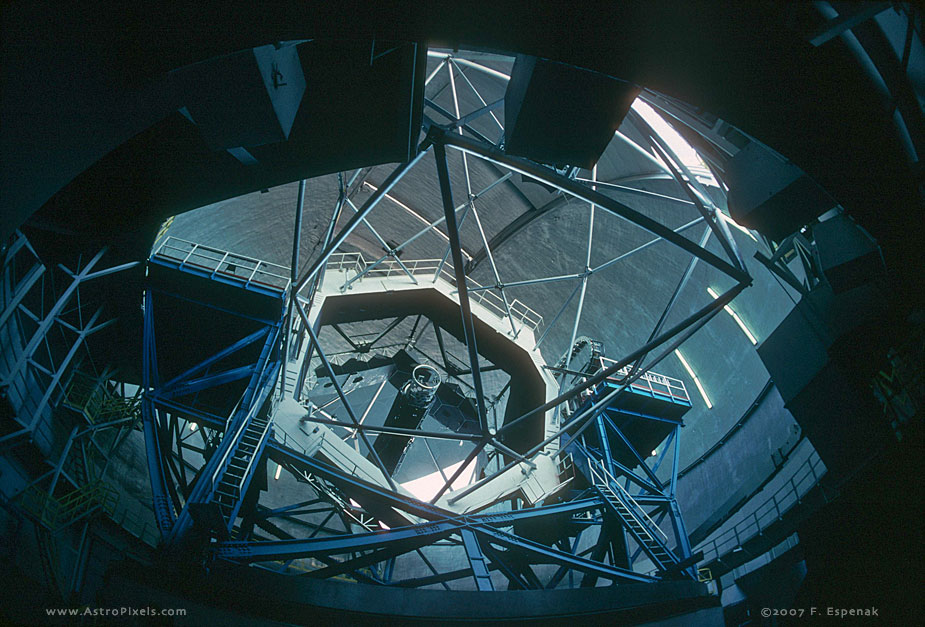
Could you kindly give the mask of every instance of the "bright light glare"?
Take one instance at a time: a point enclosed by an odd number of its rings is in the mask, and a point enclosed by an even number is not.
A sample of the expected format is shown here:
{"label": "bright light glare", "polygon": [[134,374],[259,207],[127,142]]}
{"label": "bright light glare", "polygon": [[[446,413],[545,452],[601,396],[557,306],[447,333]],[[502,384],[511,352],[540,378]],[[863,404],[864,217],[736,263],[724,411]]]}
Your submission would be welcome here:
{"label": "bright light glare", "polygon": [[[746,326],[739,316],[733,311],[729,305],[725,305],[724,309],[735,321],[748,338],[753,345],[757,345],[757,340],[755,337]],[[707,286],[707,291],[713,299],[718,299],[718,294],[711,288]]]}
{"label": "bright light glare", "polygon": [[702,385],[699,379],[681,353],[677,350],[674,350],[675,354],[678,358],[687,372],[692,378],[708,409],[712,409],[713,406]]}
{"label": "bright light glare", "polygon": [[277,480],[279,479],[281,474],[282,466],[278,464],[276,470],[274,479]]}
{"label": "bright light glare", "polygon": [[756,242],[758,241],[754,234],[753,235],[751,231],[735,222],[730,216],[719,210],[717,213],[723,221],[744,233]]}
{"label": "bright light glare", "polygon": [[[422,501],[430,501],[445,484],[445,480],[438,470],[422,477],[400,484],[400,486],[409,492],[416,498]],[[459,489],[465,487],[469,482],[475,470],[477,463],[471,463],[451,485],[451,489]],[[461,461],[443,469],[443,474],[449,477],[453,475],[462,463]]]}
{"label": "bright light glare", "polygon": [[632,109],[637,112],[668,145],[681,161],[699,181],[705,184],[718,187],[718,184],[698,154],[670,124],[664,120],[658,112],[638,97],[632,104]]}
{"label": "bright light glare", "polygon": [[195,423],[190,423],[190,431],[195,431],[197,428],[197,424]]}

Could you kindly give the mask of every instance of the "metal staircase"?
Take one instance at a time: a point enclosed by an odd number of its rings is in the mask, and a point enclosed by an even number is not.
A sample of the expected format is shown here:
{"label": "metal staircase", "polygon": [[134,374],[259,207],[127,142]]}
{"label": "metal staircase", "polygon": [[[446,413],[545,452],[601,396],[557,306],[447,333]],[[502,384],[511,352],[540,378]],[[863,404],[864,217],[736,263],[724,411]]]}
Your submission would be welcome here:
{"label": "metal staircase", "polygon": [[[588,465],[593,486],[602,495],[609,511],[617,517],[630,532],[643,550],[652,560],[657,569],[663,572],[672,570],[679,561],[658,537],[659,535],[667,541],[668,537],[633,498],[606,469],[602,460],[596,463],[589,456]],[[615,485],[617,490],[612,489]]]}
{"label": "metal staircase", "polygon": [[271,332],[257,363],[262,365],[259,371],[250,381],[242,399],[243,416],[236,428],[230,418],[226,430],[225,438],[231,437],[231,445],[227,448],[212,477],[213,500],[219,505],[227,530],[232,528],[253,475],[255,464],[260,461],[271,431],[271,419],[255,415],[263,405],[284,365],[276,361],[272,367],[268,365],[269,356],[276,343],[276,336]]}
{"label": "metal staircase", "polygon": [[228,527],[232,526],[242,503],[243,498],[252,477],[254,464],[259,462],[266,444],[270,431],[270,423],[268,419],[254,417],[244,428],[232,453],[226,469],[222,475],[215,492],[214,500],[219,506]]}

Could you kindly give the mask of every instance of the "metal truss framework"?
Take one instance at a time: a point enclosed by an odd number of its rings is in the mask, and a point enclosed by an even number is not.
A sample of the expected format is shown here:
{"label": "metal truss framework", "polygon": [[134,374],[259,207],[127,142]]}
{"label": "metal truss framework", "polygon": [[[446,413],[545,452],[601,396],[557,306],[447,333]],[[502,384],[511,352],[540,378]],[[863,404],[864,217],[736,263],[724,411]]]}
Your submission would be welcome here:
{"label": "metal truss framework", "polygon": [[127,505],[108,482],[115,452],[137,426],[139,396],[115,382],[119,375],[106,365],[96,362],[88,344],[95,335],[115,323],[99,300],[99,287],[87,289],[87,283],[141,265],[137,262],[106,266],[107,247],[86,258],[79,258],[73,270],[62,263],[54,266],[45,263],[22,232],[17,231],[4,248],[0,270],[0,342],[4,346],[0,363],[0,391],[11,412],[9,424],[4,424],[0,447],[4,452],[31,443],[48,462],[44,472],[38,472],[9,499],[3,498],[1,505],[20,522],[28,519],[34,532],[38,554],[49,593],[63,601],[75,598],[82,586],[89,545],[89,529],[94,517],[104,512],[112,516],[117,511],[127,515]]}
{"label": "metal truss framework", "polygon": [[[480,110],[460,113],[453,71],[479,64],[447,56],[428,78],[428,82],[446,67],[457,108],[446,126],[425,119],[426,137],[415,157],[396,168],[359,208],[349,199],[360,170],[344,183],[323,243],[323,250],[298,277],[298,249],[305,182],[300,185],[291,278],[280,320],[264,321],[262,327],[166,383],[160,379],[153,319],[158,293],[148,289],[145,306],[143,419],[158,523],[166,548],[185,547],[197,528],[218,539],[206,548],[211,557],[314,578],[342,578],[396,587],[444,586],[471,577],[476,590],[494,590],[492,571],[499,572],[511,590],[595,585],[599,579],[615,582],[640,582],[695,575],[695,564],[675,496],[681,425],[676,424],[652,466],[610,417],[611,405],[633,382],[678,347],[751,283],[723,217],[687,168],[653,132],[649,137],[652,145],[702,216],[675,231],[597,190],[596,172],[590,181],[575,180],[541,164],[510,156],[468,125],[474,119],[491,113],[500,104],[483,102]],[[452,262],[472,383],[478,405],[480,434],[457,438],[475,445],[429,503],[399,492],[367,436],[389,435],[389,428],[365,426],[333,369],[308,315],[329,258],[361,224],[380,240],[387,252],[366,270],[393,258],[416,284],[415,276],[396,257],[406,245],[445,222],[448,246],[441,265]],[[504,287],[570,279],[581,281],[536,343],[535,351],[576,294],[581,293],[571,337],[577,336],[588,277],[663,239],[692,256],[690,264],[647,342],[611,365],[568,386],[565,364],[556,397],[495,429],[488,426],[489,401],[484,394],[458,226],[470,213],[476,221],[496,283],[481,290],[496,290],[512,316]],[[496,267],[475,202],[517,172],[590,205],[590,223],[585,269],[577,274],[504,283]],[[358,446],[361,440],[390,486],[362,480],[345,469],[308,455],[297,439],[273,425],[273,399],[301,395],[307,370],[304,366],[293,389],[286,388],[284,368],[292,345],[310,341],[310,353],[320,360],[351,422],[315,416],[308,420],[350,429]],[[449,506],[523,462],[528,463],[551,443],[559,444],[555,459],[563,471],[585,475],[554,502],[531,507],[515,497],[505,513],[461,514],[435,504],[450,490]],[[433,148],[444,214],[404,243],[390,249],[369,221],[370,213],[393,188]],[[594,210],[604,210],[653,234],[655,239],[596,268],[589,267]],[[665,321],[698,260],[733,278],[735,286],[667,330]],[[269,458],[307,487],[305,498],[291,505],[268,507],[247,496],[251,480]],[[525,453],[512,452],[500,439],[512,429],[591,394],[594,400],[560,416],[556,429]],[[240,378],[249,383],[230,416],[216,415],[195,404],[195,393]],[[461,490],[450,488],[486,448],[504,463]],[[446,156],[447,148],[463,153],[467,201],[454,203]],[[468,174],[469,157],[491,163],[504,173],[484,190],[474,192]],[[257,362],[212,374],[211,366],[252,343],[263,343]],[[424,552],[429,546],[458,551],[467,567],[441,571]],[[420,559],[432,574],[419,577],[396,577],[395,563],[400,559]],[[532,538],[519,531],[525,521],[554,520],[555,537]],[[635,460],[636,468],[617,461],[609,442],[618,441]],[[679,234],[701,221],[708,226],[699,244]],[[710,235],[718,239],[728,261],[704,248]],[[656,474],[666,458],[672,457],[669,481],[660,481]],[[337,220],[346,206],[354,214],[336,234]],[[306,537],[293,537],[278,521],[305,529]],[[671,524],[673,540],[658,526],[667,519]],[[618,381],[618,385],[601,391],[604,380]],[[426,438],[443,435],[414,432]]]}
{"label": "metal truss framework", "polygon": [[49,269],[41,260],[24,235],[17,231],[5,252],[2,267],[3,276],[0,285],[4,307],[0,317],[0,335],[11,350],[5,350],[0,368],[0,387],[10,402],[18,427],[0,438],[0,448],[15,446],[31,438],[48,439],[38,433],[38,426],[48,419],[51,410],[63,394],[77,363],[85,356],[82,352],[89,337],[113,324],[116,320],[99,320],[105,311],[102,305],[92,309],[85,296],[82,300],[80,287],[91,281],[137,266],[138,261],[100,269],[108,249],[103,248],[74,271],[62,265]]}

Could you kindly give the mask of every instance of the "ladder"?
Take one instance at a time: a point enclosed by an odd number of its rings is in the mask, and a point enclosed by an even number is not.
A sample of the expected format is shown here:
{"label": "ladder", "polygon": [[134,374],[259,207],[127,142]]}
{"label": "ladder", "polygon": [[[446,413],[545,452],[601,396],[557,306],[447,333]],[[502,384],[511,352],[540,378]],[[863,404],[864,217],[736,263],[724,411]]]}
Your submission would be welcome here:
{"label": "ladder", "polygon": [[[650,558],[659,571],[666,571],[678,563],[677,559],[652,532],[652,527],[667,541],[668,537],[619,483],[605,468],[602,460],[595,464],[589,456],[588,465],[594,486],[603,497],[608,509],[618,517]],[[612,485],[617,485],[618,491],[613,490]]]}
{"label": "ladder", "polygon": [[214,501],[218,504],[229,528],[232,526],[240,508],[243,496],[253,474],[252,469],[254,464],[258,463],[268,438],[270,424],[268,419],[254,417],[243,431],[227,468],[215,491]]}

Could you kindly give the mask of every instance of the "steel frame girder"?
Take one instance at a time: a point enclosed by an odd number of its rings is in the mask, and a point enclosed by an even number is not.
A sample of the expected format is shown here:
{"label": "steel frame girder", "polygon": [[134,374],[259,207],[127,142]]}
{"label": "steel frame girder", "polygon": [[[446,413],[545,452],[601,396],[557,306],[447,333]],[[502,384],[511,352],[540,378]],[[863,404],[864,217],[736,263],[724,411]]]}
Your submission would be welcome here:
{"label": "steel frame girder", "polygon": [[392,489],[398,491],[391,475],[386,468],[381,459],[378,452],[369,441],[362,426],[339,383],[331,365],[321,347],[317,334],[313,329],[310,321],[301,303],[296,299],[295,307],[303,321],[305,329],[311,340],[311,344],[317,352],[325,368],[333,386],[358,434],[373,457],[376,465]]}
{"label": "steel frame girder", "polygon": [[324,555],[317,556],[318,559],[327,563],[327,567],[305,573],[301,576],[316,579],[324,579],[348,573],[352,574],[359,580],[369,583],[383,584],[380,580],[358,572],[358,570],[376,563],[392,559],[397,556],[425,545],[430,541],[425,538],[416,538],[408,541],[410,547],[393,546],[377,549],[372,552],[361,555],[339,562]]}
{"label": "steel frame girder", "polygon": [[[639,354],[650,352],[654,348],[667,342],[670,346],[642,370],[650,369],[705,324],[725,305],[746,287],[747,283],[740,283],[735,286],[654,339],[627,356],[578,385],[541,405],[508,422],[498,430],[499,434],[535,414],[549,410],[603,381],[634,361]],[[569,430],[576,430],[563,448],[567,448],[590,424],[595,412],[604,406],[632,382],[633,377],[624,380],[623,386],[607,394],[598,401],[596,406],[586,410],[571,419],[569,423],[531,449],[526,455],[531,455]],[[514,463],[509,463],[495,473],[455,493],[451,503],[483,486],[514,466]]]}
{"label": "steel frame girder", "polygon": [[683,423],[678,420],[670,418],[666,418],[620,408],[608,407],[603,410],[604,411],[611,416],[619,415],[630,416],[641,419],[667,423],[673,426],[681,425]]}
{"label": "steel frame girder", "polygon": [[145,294],[145,308],[143,338],[143,383],[144,395],[142,399],[142,408],[143,428],[147,453],[146,457],[152,489],[154,513],[162,539],[169,534],[175,523],[175,513],[172,508],[168,490],[167,479],[162,462],[161,444],[157,431],[155,407],[151,394],[152,389],[158,386],[159,378],[157,371],[157,361],[153,319],[153,293],[148,289]]}
{"label": "steel frame girder", "polygon": [[[273,367],[267,368],[280,333],[280,321],[268,328],[267,336],[260,356],[237,410],[227,419],[221,443],[202,469],[183,507],[165,539],[167,544],[175,545],[192,523],[190,504],[210,502],[219,481],[214,481],[216,474],[223,476],[231,459],[231,450],[237,447],[246,430],[241,423],[247,423],[253,418],[266,399],[271,389],[275,385],[280,365],[276,360]],[[235,505],[236,510],[240,505],[240,499]],[[251,475],[256,468],[256,464],[252,466]],[[234,523],[233,519],[228,522],[229,527]],[[245,481],[249,483],[251,477],[246,477]],[[237,437],[230,437],[231,432]]]}
{"label": "steel frame girder", "polygon": [[515,551],[510,550],[502,551],[498,548],[486,543],[483,548],[485,555],[489,557],[491,561],[489,568],[500,571],[507,579],[509,583],[509,589],[518,590],[525,590],[533,588],[533,587],[522,574],[522,564],[518,563],[518,560],[511,560],[508,558],[514,556]]}
{"label": "steel frame girder", "polygon": [[443,584],[447,590],[445,582],[457,580],[471,575],[471,569],[465,568],[443,573],[438,573],[428,576],[407,579],[389,583],[391,586],[407,588],[413,588],[435,584]]}
{"label": "steel frame girder", "polygon": [[0,385],[10,385],[10,382],[20,375],[23,369],[30,360],[32,356],[45,339],[48,332],[52,327],[60,314],[89,272],[99,261],[108,249],[104,247],[89,261],[79,273],[72,275],[73,280],[64,290],[39,323],[38,327],[24,347],[17,359]]}
{"label": "steel frame girder", "polygon": [[453,262],[465,340],[469,357],[471,373],[475,390],[479,421],[483,435],[488,433],[487,413],[484,400],[484,393],[479,368],[479,359],[473,317],[468,297],[467,279],[462,259],[458,227],[452,196],[444,145],[438,141],[434,145],[435,158],[448,235],[450,239],[450,246]]}
{"label": "steel frame girder", "polygon": [[499,433],[509,429],[523,420],[535,414],[547,411],[584,391],[617,374],[620,369],[631,364],[642,354],[647,353],[681,333],[689,327],[694,327],[727,304],[746,287],[748,283],[739,283],[721,295],[668,330],[612,365],[602,370],[582,383],[561,394],[542,405],[529,411],[515,419],[506,423],[499,431]]}
{"label": "steel frame girder", "polygon": [[170,389],[161,389],[160,394],[161,398],[171,399],[175,397],[189,395],[207,388],[214,387],[227,383],[250,377],[254,372],[256,367],[253,363],[191,380],[179,382]]}
{"label": "steel frame girder", "polygon": [[528,160],[508,155],[495,146],[487,143],[444,131],[442,127],[429,121],[430,129],[439,128],[435,141],[452,146],[458,149],[492,161],[506,168],[514,170],[548,184],[589,203],[600,207],[672,243],[740,282],[750,282],[751,278],[746,271],[737,268],[709,251],[698,246],[693,242],[679,235],[663,224],[581,183],[568,178],[547,167]]}
{"label": "steel frame girder", "polygon": [[[481,441],[482,437],[478,435],[452,432],[431,432],[405,428],[362,425],[358,428],[362,431],[392,435],[404,435],[425,438],[454,440],[477,441]],[[359,429],[352,424],[324,418],[310,417],[306,417],[304,421],[338,427],[353,430]]]}
{"label": "steel frame girder", "polygon": [[542,562],[532,560],[533,563],[550,563],[565,565],[574,570],[593,573],[599,576],[618,581],[653,582],[657,578],[597,562],[546,546],[537,542],[502,532],[496,529],[486,526],[480,526],[475,529],[488,541],[509,548],[527,551],[543,558]]}
{"label": "steel frame girder", "polygon": [[464,547],[478,591],[493,591],[494,589],[490,575],[487,560],[481,549],[477,538],[474,532],[469,528],[464,528],[459,531]]}
{"label": "steel frame girder", "polygon": [[457,125],[455,124],[458,120],[453,114],[428,98],[424,98],[424,104],[432,109],[436,112],[449,120],[450,120],[450,125],[454,130],[460,128],[464,129],[481,141],[493,145],[491,140],[468,124]]}
{"label": "steel frame girder", "polygon": [[4,310],[0,314],[0,327],[2,327],[13,313],[35,284],[44,274],[46,269],[43,263],[37,261],[24,277],[14,286],[15,290],[6,305]]}
{"label": "steel frame girder", "polygon": [[660,487],[657,494],[663,494],[661,490],[665,487],[655,475],[644,459],[626,436],[613,422],[608,416],[603,416],[605,421],[612,431],[620,438],[624,445],[632,454],[636,459],[638,463],[643,469],[650,481],[655,485]]}
{"label": "steel frame girder", "polygon": [[160,393],[169,392],[177,385],[211,366],[221,360],[231,355],[241,349],[264,337],[270,330],[271,326],[265,326],[237,341],[193,366],[182,373],[174,377],[159,387]]}
{"label": "steel frame girder", "polygon": [[346,239],[356,226],[362,222],[366,216],[410,169],[421,160],[430,146],[422,146],[413,158],[397,167],[359,209],[338,234],[334,236],[319,256],[310,266],[299,280],[292,293],[297,295],[312,279],[327,261],[330,256]]}
{"label": "steel frame girder", "polygon": [[282,342],[282,351],[283,351],[279,398],[284,398],[286,391],[286,374],[288,367],[293,316],[293,306],[295,299],[295,293],[292,288],[297,280],[301,235],[301,225],[303,216],[306,179],[301,179],[299,183],[295,221],[293,233],[293,243],[290,267],[290,276],[289,289],[287,293],[287,302],[283,325],[284,335]]}
{"label": "steel frame girder", "polygon": [[[644,131],[651,147],[668,167],[670,172],[707,222],[710,229],[716,236],[729,258],[737,268],[744,271],[745,266],[730,232],[727,224],[716,216],[717,212],[709,196],[694,176],[657,132],[636,112],[631,110],[629,118],[631,122]],[[703,203],[704,198],[711,204],[709,208]],[[688,176],[687,181],[683,175]]]}
{"label": "steel frame girder", "polygon": [[78,334],[65,356],[59,363],[48,384],[45,392],[34,410],[27,426],[31,432],[35,429],[57,386],[67,370],[70,363],[88,336],[103,328],[115,320],[111,320],[100,325],[94,326],[96,320],[104,309],[100,307],[95,312],[83,328],[78,330]]}
{"label": "steel frame girder", "polygon": [[[443,517],[439,519],[410,526],[331,538],[301,539],[260,542],[233,541],[218,543],[215,547],[215,556],[242,562],[282,560],[381,548],[397,542],[401,543],[412,538],[429,537],[427,544],[455,533],[465,528],[480,528],[484,526],[507,526],[521,520],[582,512],[601,507],[601,498],[588,498],[577,501],[509,512],[457,517]],[[402,499],[398,495],[395,500]]]}
{"label": "steel frame girder", "polygon": [[[259,463],[265,463],[264,454],[267,444],[271,437],[272,429],[271,423],[259,442],[253,454],[254,463],[250,465],[250,470],[244,477],[240,486],[240,493],[232,508],[227,523],[227,528],[230,532],[239,513]],[[262,393],[258,395],[258,399],[255,405],[259,408],[265,401],[274,387],[282,365],[278,360],[267,373],[267,378],[261,388]],[[272,421],[272,417],[267,418]]]}

